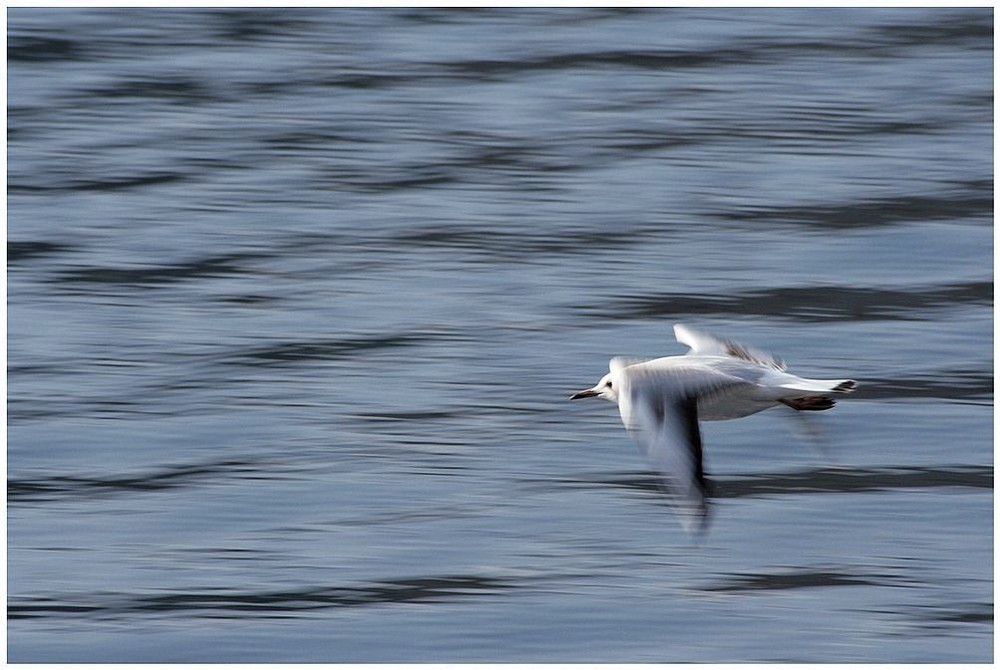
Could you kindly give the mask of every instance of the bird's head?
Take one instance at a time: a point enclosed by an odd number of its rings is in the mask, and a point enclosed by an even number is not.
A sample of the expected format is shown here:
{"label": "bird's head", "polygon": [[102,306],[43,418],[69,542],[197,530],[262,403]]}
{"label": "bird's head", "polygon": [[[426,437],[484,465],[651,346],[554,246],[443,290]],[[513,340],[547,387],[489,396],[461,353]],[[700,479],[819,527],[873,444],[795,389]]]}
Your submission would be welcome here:
{"label": "bird's head", "polygon": [[599,397],[615,403],[618,401],[618,390],[615,386],[612,379],[612,374],[608,373],[592,388],[581,391],[571,396],[570,400],[593,397]]}

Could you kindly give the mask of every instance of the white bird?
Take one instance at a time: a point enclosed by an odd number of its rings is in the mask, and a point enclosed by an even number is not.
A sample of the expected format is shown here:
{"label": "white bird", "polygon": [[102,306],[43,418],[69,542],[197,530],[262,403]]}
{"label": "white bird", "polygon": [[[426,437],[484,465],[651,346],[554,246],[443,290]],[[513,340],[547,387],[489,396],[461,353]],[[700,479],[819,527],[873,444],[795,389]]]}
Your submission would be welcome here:
{"label": "white bird", "polygon": [[616,357],[611,359],[609,372],[595,386],[572,395],[571,399],[600,397],[618,404],[623,423],[648,461],[663,476],[663,482],[678,504],[680,520],[688,531],[705,531],[709,519],[708,486],[704,471],[699,420],[725,420],[739,418],[782,404],[797,410],[825,410],[835,406],[831,394],[849,393],[855,389],[856,381],[847,379],[829,380],[806,379],[788,373],[783,361],[769,354],[677,324],[674,328],[676,339],[691,348],[686,355],[644,360]]}

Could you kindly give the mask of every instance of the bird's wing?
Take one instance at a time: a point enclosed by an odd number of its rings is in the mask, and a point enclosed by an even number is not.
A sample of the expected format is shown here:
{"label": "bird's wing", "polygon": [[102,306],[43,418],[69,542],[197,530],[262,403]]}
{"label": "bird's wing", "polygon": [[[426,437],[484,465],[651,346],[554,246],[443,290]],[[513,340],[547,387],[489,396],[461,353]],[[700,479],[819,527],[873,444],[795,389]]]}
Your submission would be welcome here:
{"label": "bird's wing", "polygon": [[643,358],[624,356],[616,356],[610,360],[609,367],[610,371],[617,376],[620,372],[620,371],[627,367],[645,362],[649,360]]}
{"label": "bird's wing", "polygon": [[623,423],[638,445],[643,455],[662,477],[665,487],[675,500],[682,525],[690,532],[706,530],[708,522],[708,485],[703,466],[702,443],[698,420],[698,399],[708,394],[721,393],[747,384],[742,380],[696,367],[654,368],[640,364],[619,370],[615,380],[619,387],[619,407]]}
{"label": "bird's wing", "polygon": [[786,370],[786,365],[783,360],[773,355],[727,339],[720,338],[710,334],[692,329],[682,324],[675,324],[674,331],[677,341],[690,347],[689,354],[711,356],[726,356],[740,359],[782,371]]}

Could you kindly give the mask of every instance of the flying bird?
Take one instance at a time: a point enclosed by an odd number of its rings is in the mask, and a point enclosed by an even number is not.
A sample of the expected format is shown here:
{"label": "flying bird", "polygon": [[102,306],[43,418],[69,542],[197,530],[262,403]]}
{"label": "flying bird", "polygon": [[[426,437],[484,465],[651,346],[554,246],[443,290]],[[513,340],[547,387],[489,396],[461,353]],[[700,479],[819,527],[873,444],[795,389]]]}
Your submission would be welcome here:
{"label": "flying bird", "polygon": [[848,379],[824,380],[802,378],[787,372],[784,361],[767,353],[678,324],[674,326],[675,339],[691,348],[686,355],[645,360],[616,357],[610,360],[610,371],[593,387],[574,394],[570,399],[597,397],[617,403],[624,426],[637,443],[643,455],[662,477],[662,482],[677,505],[680,521],[688,532],[705,532],[709,520],[709,485],[703,466],[703,450],[699,421],[727,420],[744,417],[781,404],[799,411],[827,410],[835,405],[832,395],[850,393],[856,388],[856,381]]}

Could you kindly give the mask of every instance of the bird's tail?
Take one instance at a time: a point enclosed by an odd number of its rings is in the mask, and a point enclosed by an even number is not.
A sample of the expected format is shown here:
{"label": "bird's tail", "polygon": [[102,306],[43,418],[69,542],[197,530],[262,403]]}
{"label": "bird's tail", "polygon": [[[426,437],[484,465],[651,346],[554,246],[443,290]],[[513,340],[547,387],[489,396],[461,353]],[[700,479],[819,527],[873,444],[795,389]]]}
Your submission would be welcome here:
{"label": "bird's tail", "polygon": [[835,405],[835,401],[830,396],[834,394],[841,394],[853,392],[857,385],[854,380],[813,380],[801,378],[791,383],[780,386],[788,391],[784,394],[778,401],[792,408],[801,411],[805,410],[818,411],[830,409]]}

